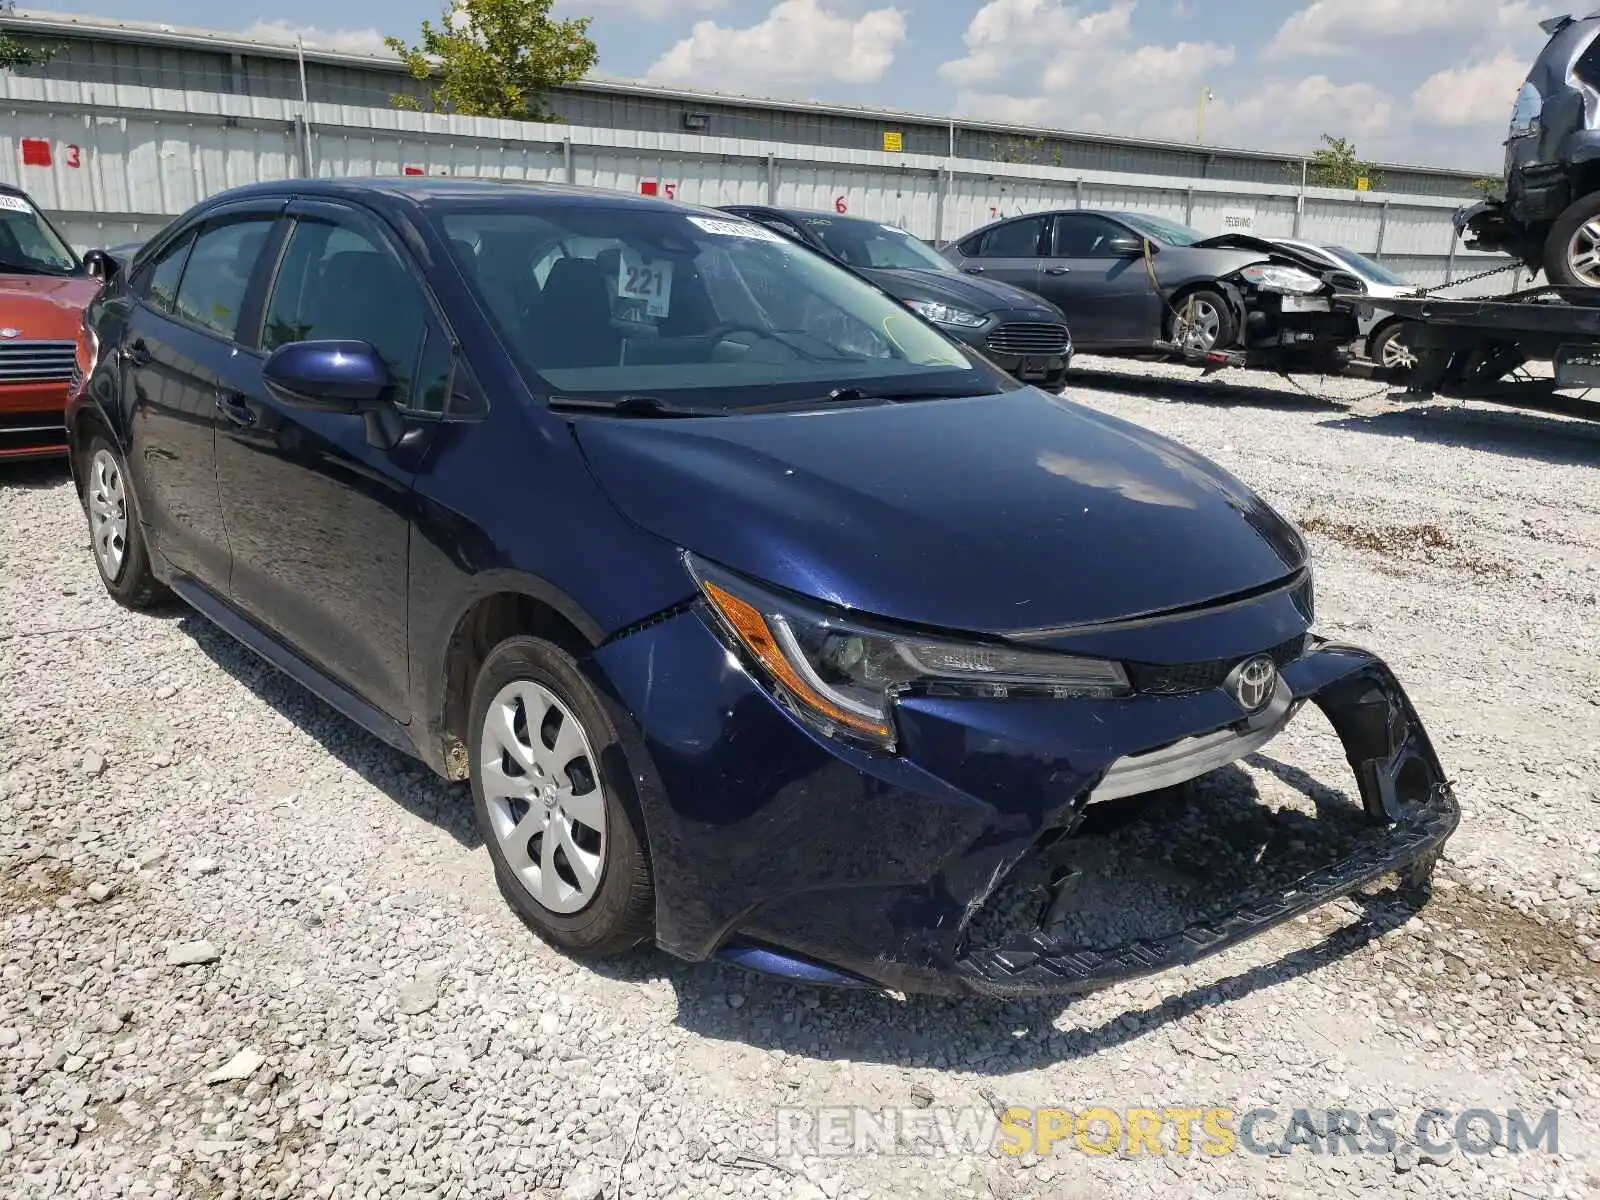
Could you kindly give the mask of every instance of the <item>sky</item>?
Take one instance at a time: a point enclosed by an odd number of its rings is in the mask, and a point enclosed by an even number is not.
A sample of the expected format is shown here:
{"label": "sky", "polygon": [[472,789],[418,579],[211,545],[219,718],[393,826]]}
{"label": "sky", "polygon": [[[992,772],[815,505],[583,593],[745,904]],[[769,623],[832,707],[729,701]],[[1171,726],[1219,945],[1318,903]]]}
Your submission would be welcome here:
{"label": "sky", "polygon": [[[1352,139],[1365,159],[1471,169],[1496,175],[1513,98],[1543,41],[1537,21],[1563,10],[1554,0],[1221,0],[669,0],[557,0],[557,15],[590,15],[602,76],[644,79],[757,95],[804,98],[1184,141],[1196,141],[1205,92],[1203,140],[1216,145],[1305,152],[1325,133]],[[442,0],[260,0],[255,16],[206,0],[52,0],[37,9],[210,28],[304,35],[309,45],[380,50],[384,33],[413,38],[423,18],[439,16]]]}

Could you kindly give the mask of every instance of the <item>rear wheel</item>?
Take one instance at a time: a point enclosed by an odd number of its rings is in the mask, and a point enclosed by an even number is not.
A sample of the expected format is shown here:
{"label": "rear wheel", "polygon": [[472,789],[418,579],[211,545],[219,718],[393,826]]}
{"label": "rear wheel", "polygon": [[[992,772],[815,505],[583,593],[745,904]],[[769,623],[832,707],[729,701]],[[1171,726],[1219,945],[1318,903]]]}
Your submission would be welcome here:
{"label": "rear wheel", "polygon": [[475,814],[503,895],[516,911],[550,941],[568,950],[599,955],[624,951],[650,939],[653,932],[653,887],[636,798],[617,734],[601,702],[571,656],[553,644],[528,636],[503,641],[486,659],[474,690],[469,748]]}
{"label": "rear wheel", "polygon": [[1580,198],[1572,204],[1559,216],[1546,239],[1543,264],[1548,283],[1557,286],[1600,288],[1600,191]]}
{"label": "rear wheel", "polygon": [[1199,289],[1175,299],[1167,318],[1168,341],[1175,343],[1187,350],[1203,353],[1218,348],[1227,348],[1234,343],[1237,332],[1231,311],[1222,295],[1207,289]]}
{"label": "rear wheel", "polygon": [[81,475],[84,480],[83,500],[95,561],[104,586],[117,603],[132,610],[146,610],[168,599],[169,592],[154,576],[123,459],[107,439],[96,434],[85,449]]}

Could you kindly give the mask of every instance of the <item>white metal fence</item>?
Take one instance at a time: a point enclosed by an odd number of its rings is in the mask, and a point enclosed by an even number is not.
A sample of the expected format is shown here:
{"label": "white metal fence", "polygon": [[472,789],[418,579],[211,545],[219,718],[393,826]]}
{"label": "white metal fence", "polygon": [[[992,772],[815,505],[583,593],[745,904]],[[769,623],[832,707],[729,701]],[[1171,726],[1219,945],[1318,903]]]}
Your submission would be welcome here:
{"label": "white metal fence", "polygon": [[[1136,210],[1181,221],[1209,233],[1244,224],[1258,234],[1336,243],[1373,256],[1419,284],[1437,285],[1505,261],[1457,248],[1450,221],[1457,199],[1100,172],[930,156],[767,143],[680,133],[655,134],[318,104],[220,94],[0,76],[0,179],[24,187],[80,248],[143,240],[192,204],[230,186],[304,176],[339,177],[426,173],[571,183],[658,194],[697,204],[760,203],[842,212],[894,222],[931,241],[954,239],[1000,216],[1060,207]],[[1460,292],[1506,290],[1505,277]]]}

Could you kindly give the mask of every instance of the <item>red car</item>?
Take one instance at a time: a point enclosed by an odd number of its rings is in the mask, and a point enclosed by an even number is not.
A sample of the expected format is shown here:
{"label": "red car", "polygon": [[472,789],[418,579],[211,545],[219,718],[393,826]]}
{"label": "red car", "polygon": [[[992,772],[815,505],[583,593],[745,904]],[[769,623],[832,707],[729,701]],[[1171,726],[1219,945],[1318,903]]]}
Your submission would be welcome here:
{"label": "red car", "polygon": [[83,311],[97,293],[102,283],[22,191],[0,184],[0,460],[60,455],[68,451],[63,411],[73,382],[80,370],[79,351]]}

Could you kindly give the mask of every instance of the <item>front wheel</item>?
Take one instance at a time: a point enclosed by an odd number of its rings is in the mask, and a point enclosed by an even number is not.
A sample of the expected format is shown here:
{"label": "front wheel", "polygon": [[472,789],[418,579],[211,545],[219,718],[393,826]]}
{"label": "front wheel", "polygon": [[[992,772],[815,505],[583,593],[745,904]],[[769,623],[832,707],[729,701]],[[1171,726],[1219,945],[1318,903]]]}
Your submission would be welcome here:
{"label": "front wheel", "polygon": [[1368,359],[1403,376],[1413,370],[1417,364],[1417,354],[1411,339],[1412,332],[1408,322],[1398,321],[1385,326],[1373,337],[1369,345]]}
{"label": "front wheel", "polygon": [[1567,207],[1555,222],[1545,242],[1543,265],[1548,282],[1555,286],[1600,288],[1600,191],[1582,197]]}
{"label": "front wheel", "polygon": [[653,932],[653,887],[636,797],[617,733],[601,701],[570,655],[550,642],[516,636],[495,647],[480,670],[471,705],[470,764],[475,814],[503,895],[519,915],[554,944],[571,951],[599,955],[622,952],[650,939]]}
{"label": "front wheel", "polygon": [[1201,353],[1231,346],[1236,338],[1235,321],[1225,299],[1214,291],[1199,288],[1173,301],[1167,319],[1168,341],[1175,343],[1185,350]]}
{"label": "front wheel", "polygon": [[147,610],[165,601],[170,594],[152,573],[149,555],[122,456],[106,438],[96,434],[86,447],[82,466],[83,500],[96,567],[107,591],[118,604],[135,611]]}

